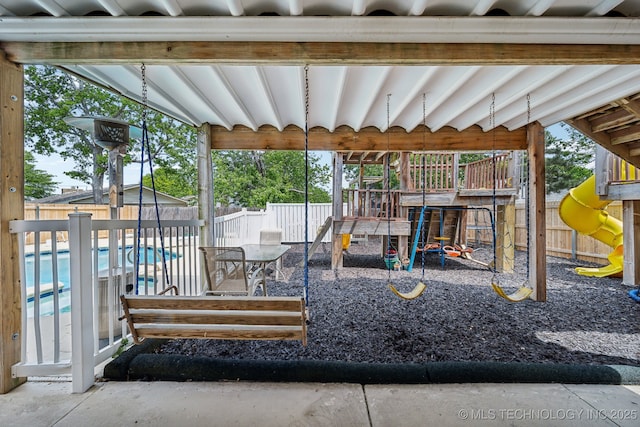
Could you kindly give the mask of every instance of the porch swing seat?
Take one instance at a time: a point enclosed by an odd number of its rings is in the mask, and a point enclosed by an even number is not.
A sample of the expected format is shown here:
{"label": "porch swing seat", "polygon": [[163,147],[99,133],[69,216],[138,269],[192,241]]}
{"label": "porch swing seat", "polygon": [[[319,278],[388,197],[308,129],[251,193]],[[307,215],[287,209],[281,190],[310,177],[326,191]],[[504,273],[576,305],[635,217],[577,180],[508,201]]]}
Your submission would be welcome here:
{"label": "porch swing seat", "polygon": [[420,296],[425,291],[427,286],[424,282],[420,281],[414,288],[411,292],[404,293],[400,291],[391,283],[388,285],[392,292],[399,297],[406,300],[411,300],[416,298]]}
{"label": "porch swing seat", "polygon": [[492,282],[491,284],[494,292],[504,299],[511,302],[520,302],[528,299],[533,292],[533,289],[525,286],[521,286],[518,290],[510,294],[507,294],[498,283]]}

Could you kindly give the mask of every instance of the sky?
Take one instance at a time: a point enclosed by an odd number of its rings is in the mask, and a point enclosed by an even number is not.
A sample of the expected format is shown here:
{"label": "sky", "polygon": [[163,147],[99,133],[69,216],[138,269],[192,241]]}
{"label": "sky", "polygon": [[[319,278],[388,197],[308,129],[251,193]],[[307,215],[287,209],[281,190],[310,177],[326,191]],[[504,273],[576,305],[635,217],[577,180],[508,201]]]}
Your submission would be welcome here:
{"label": "sky", "polygon": [[[57,194],[61,192],[62,188],[77,188],[83,190],[91,190],[91,185],[72,179],[65,175],[64,172],[73,170],[74,165],[72,161],[65,161],[59,155],[55,155],[43,156],[35,155],[36,163],[36,167],[49,173],[54,175],[54,181],[59,182]],[[138,184],[140,180],[140,164],[133,164],[124,168],[123,177],[123,185]],[[558,137],[563,138],[568,134],[557,124],[547,128],[551,133]],[[330,152],[316,152],[321,158],[321,162],[331,165],[331,156]],[[145,175],[149,173],[148,165],[145,165]],[[108,184],[105,179],[105,186]]]}
{"label": "sky", "polygon": [[[44,171],[55,176],[53,180],[58,183],[56,194],[59,194],[63,188],[77,188],[81,190],[91,190],[91,185],[78,180],[75,180],[65,175],[64,172],[73,170],[74,164],[72,161],[66,161],[56,154],[46,156],[42,156],[35,154],[36,168]],[[140,183],[140,164],[133,164],[123,168],[123,185],[136,184]],[[321,162],[331,165],[331,152],[323,152],[314,152],[321,157]],[[144,174],[149,174],[149,166],[145,163]],[[108,178],[105,177],[105,186],[108,186]]]}

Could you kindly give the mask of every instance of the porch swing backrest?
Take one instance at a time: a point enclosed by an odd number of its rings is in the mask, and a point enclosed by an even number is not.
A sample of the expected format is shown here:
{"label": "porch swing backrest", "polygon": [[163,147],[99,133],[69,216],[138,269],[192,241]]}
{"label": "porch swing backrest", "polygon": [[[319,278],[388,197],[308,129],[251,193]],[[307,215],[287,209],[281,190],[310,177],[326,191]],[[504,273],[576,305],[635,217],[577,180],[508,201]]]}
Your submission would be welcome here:
{"label": "porch swing backrest", "polygon": [[124,314],[121,319],[126,319],[133,338],[134,343],[138,344],[147,338],[172,339],[216,339],[239,340],[299,340],[306,347],[307,329],[307,319],[304,299],[297,297],[259,297],[237,296],[230,297],[194,296],[164,296],[158,295],[146,296],[120,295]]}

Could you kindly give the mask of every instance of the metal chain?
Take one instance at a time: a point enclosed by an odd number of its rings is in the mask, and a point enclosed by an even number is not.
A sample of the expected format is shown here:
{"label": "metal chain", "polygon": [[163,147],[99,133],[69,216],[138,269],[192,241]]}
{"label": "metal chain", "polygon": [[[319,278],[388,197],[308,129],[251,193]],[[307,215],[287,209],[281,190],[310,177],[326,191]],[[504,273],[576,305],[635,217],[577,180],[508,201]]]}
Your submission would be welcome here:
{"label": "metal chain", "polygon": [[497,204],[496,201],[496,184],[497,179],[496,156],[495,145],[496,147],[495,109],[495,91],[492,95],[489,114],[490,127],[492,130],[492,154],[493,176],[493,195],[492,199],[493,205],[493,218],[492,222],[493,240],[493,263],[494,277],[496,271],[497,263],[496,244],[497,246],[496,221]]}
{"label": "metal chain", "polygon": [[309,106],[309,80],[308,76],[309,66],[305,65],[304,69],[305,77],[305,130],[308,130],[308,126]]}
{"label": "metal chain", "polygon": [[390,180],[391,182],[390,153],[389,155],[390,149],[390,102],[391,94],[387,94],[386,110],[387,126],[386,130],[387,136],[386,170],[387,200],[387,205],[386,209],[388,234],[387,235],[387,250],[385,254],[385,260],[389,259],[387,267],[388,271],[388,280],[390,283],[391,277],[391,262],[389,257],[391,248],[392,248],[391,241],[391,188]]}
{"label": "metal chain", "polygon": [[[423,93],[423,140],[422,167],[422,206],[421,215],[423,215],[426,203],[426,132],[426,93]],[[421,226],[421,230],[416,230],[421,233],[421,241],[422,249],[421,256],[422,278],[423,283],[425,279],[425,253],[426,239],[424,227],[424,222]]]}
{"label": "metal chain", "polygon": [[141,68],[142,91],[142,101],[143,109],[142,116],[143,122],[147,120],[148,100],[148,91],[146,75],[146,67],[144,63],[142,63]]}
{"label": "metal chain", "polygon": [[308,223],[309,213],[309,201],[308,199],[309,187],[308,183],[309,179],[308,143],[309,96],[309,78],[308,76],[309,66],[305,65],[304,69],[305,89],[305,101],[304,134],[305,138],[304,145],[305,167],[305,224],[304,267],[304,293],[305,303],[308,308],[309,304],[309,292],[308,288],[309,282],[309,269],[308,260],[309,254],[308,241],[309,227]]}
{"label": "metal chain", "polygon": [[[525,157],[525,174],[526,178],[525,183],[525,209],[526,243],[527,249],[526,266],[527,282],[530,277],[530,261],[529,257],[530,245],[530,211],[529,206],[530,198],[530,194],[529,159],[529,154],[527,153]],[[530,93],[528,93],[526,98],[527,100],[527,127],[531,122],[531,100]]]}

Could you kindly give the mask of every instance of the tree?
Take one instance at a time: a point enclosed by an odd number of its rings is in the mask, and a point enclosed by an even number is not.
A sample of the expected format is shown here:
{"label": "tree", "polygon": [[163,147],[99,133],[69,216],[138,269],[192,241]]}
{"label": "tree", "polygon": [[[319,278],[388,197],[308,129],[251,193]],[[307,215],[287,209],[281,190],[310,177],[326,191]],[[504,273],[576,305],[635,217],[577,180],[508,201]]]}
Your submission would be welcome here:
{"label": "tree", "polygon": [[[25,138],[27,147],[40,154],[58,153],[65,159],[72,160],[66,175],[92,184],[95,203],[101,203],[104,179],[107,172],[108,152],[93,144],[90,133],[65,124],[64,118],[71,116],[108,116],[141,126],[143,107],[127,99],[85,82],[54,67],[28,65],[25,69]],[[217,171],[215,192],[216,200],[229,204],[234,203],[249,207],[265,207],[267,202],[300,202],[304,200],[304,163],[303,152],[260,152],[213,152]],[[145,150],[143,185],[151,186],[148,161],[150,155],[153,164],[155,189],[177,197],[183,197],[197,194],[196,133],[194,127],[179,122],[149,109],[147,119],[150,153]],[[329,193],[323,188],[330,180],[329,166],[320,165],[318,157],[310,156],[309,200],[316,202],[330,202]],[[125,164],[141,161],[141,142],[132,140],[124,160]]]}
{"label": "tree", "polygon": [[[303,152],[294,151],[215,151],[212,156],[214,165],[214,195],[216,202],[226,205],[236,205],[257,208],[265,208],[267,202],[276,203],[297,203],[304,202],[305,186],[305,165]],[[320,164],[319,157],[309,154],[309,187],[308,198],[311,203],[331,202],[331,195],[322,187],[330,182],[330,173],[329,166]]]}
{"label": "tree", "polygon": [[37,199],[49,196],[53,194],[58,183],[53,180],[53,176],[45,171],[36,168],[35,163],[35,157],[31,152],[25,151],[24,156],[24,195],[27,200]]}
{"label": "tree", "polygon": [[588,166],[594,160],[594,142],[579,132],[568,126],[563,124],[562,126],[569,136],[565,139],[558,138],[546,130],[545,135],[546,156],[545,158],[546,180],[546,193],[549,194],[560,192],[564,192],[578,185],[590,176],[594,172]]}
{"label": "tree", "polygon": [[[26,66],[25,71],[25,144],[35,153],[47,155],[56,152],[65,160],[70,160],[70,170],[63,172],[68,176],[91,184],[94,194],[94,203],[101,203],[105,175],[107,171],[108,152],[93,143],[90,133],[66,124],[64,118],[72,116],[105,116],[126,121],[136,125],[141,125],[143,107],[132,101],[112,93],[53,67],[47,66]],[[190,146],[191,151],[195,151],[195,133],[193,128],[154,111],[148,110],[147,121],[151,150],[150,155],[155,162],[165,158],[165,163],[175,165],[195,162],[195,156],[189,156],[189,150],[183,149]],[[140,142],[132,139],[124,160],[125,164],[140,160]],[[193,172],[191,168],[183,172],[187,173]],[[191,189],[195,195],[197,186]]]}

